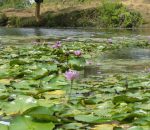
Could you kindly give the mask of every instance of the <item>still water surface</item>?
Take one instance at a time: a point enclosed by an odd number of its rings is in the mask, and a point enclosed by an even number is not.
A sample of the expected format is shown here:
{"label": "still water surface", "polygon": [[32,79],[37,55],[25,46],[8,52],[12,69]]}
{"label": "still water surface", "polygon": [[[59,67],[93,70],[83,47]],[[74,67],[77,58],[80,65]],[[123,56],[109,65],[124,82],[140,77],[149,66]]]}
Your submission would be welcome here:
{"label": "still water surface", "polygon": [[81,28],[75,29],[71,29],[73,28],[67,29],[55,29],[37,28],[0,28],[0,36],[41,36],[58,37],[77,37],[103,37],[126,36],[134,36],[139,35],[150,36],[150,29],[133,29],[135,30],[127,29],[129,30],[123,29],[92,29],[94,28],[86,29]]}

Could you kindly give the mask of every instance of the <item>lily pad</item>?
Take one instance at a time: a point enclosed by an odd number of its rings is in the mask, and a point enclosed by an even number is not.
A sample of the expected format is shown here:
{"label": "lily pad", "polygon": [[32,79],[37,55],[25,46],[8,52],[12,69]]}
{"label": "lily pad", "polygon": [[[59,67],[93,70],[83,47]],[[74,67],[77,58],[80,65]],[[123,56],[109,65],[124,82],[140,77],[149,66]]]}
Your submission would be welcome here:
{"label": "lily pad", "polygon": [[17,117],[12,121],[10,126],[9,129],[10,130],[20,130],[21,127],[21,130],[31,130],[29,129],[34,130],[53,130],[55,126],[52,122],[44,123],[46,122],[37,122],[33,121],[30,117],[26,117],[21,116]]}

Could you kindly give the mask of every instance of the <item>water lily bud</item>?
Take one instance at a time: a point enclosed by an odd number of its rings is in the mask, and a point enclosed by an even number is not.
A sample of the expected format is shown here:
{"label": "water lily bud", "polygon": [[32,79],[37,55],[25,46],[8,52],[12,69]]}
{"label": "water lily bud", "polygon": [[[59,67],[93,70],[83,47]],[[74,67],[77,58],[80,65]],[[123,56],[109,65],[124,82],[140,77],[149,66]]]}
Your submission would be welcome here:
{"label": "water lily bud", "polygon": [[82,54],[80,50],[75,50],[77,51],[74,51],[75,56],[79,56],[78,57],[82,55],[80,54]]}
{"label": "water lily bud", "polygon": [[73,81],[75,79],[79,76],[79,73],[77,71],[73,70],[68,70],[65,74],[66,79],[69,80]]}
{"label": "water lily bud", "polygon": [[58,41],[51,47],[55,49],[61,48],[62,45],[60,41]]}

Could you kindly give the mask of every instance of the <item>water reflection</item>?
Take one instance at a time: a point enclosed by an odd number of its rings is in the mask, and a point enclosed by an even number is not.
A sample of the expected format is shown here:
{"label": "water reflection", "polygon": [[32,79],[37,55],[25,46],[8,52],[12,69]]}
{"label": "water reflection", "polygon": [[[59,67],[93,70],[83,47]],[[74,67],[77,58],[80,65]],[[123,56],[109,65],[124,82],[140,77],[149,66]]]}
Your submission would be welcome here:
{"label": "water reflection", "polygon": [[135,60],[146,59],[150,59],[150,50],[148,49],[134,48],[127,48],[125,49],[126,48],[118,50],[111,51],[107,53],[103,56],[103,59],[131,59]]}
{"label": "water reflection", "polygon": [[133,30],[121,29],[105,29],[83,28],[75,28],[77,29],[69,28],[54,29],[42,28],[0,28],[0,41],[4,42],[4,44],[17,44],[15,43],[26,44],[32,42],[36,42],[55,41],[60,40],[69,41],[92,42],[96,42],[100,43],[106,40],[108,39],[106,38],[113,38],[117,40],[122,39],[131,38],[136,39],[142,37],[146,38],[147,39],[149,38],[150,30],[150,29],[137,29]]}
{"label": "water reflection", "polygon": [[119,73],[139,73],[146,72],[150,66],[150,51],[149,49],[133,48],[125,48],[127,49],[116,50],[110,51],[106,53],[101,57],[99,57],[95,60],[102,65],[98,66],[91,66],[85,67],[84,72],[84,77],[95,76],[106,74]]}
{"label": "water reflection", "polygon": [[71,28],[69,29],[65,28],[57,29],[39,28],[0,28],[0,36],[41,36],[58,37],[56,38],[62,37],[66,38],[71,37],[80,37],[87,38],[91,37],[100,38],[104,38],[119,36],[126,36],[130,37],[140,35],[149,36],[150,32],[150,29],[133,29],[135,30],[127,29],[104,29],[86,28],[74,28],[76,29]]}
{"label": "water reflection", "polygon": [[84,78],[88,78],[86,77],[94,75],[99,75],[101,72],[99,67],[97,66],[85,66],[84,69]]}

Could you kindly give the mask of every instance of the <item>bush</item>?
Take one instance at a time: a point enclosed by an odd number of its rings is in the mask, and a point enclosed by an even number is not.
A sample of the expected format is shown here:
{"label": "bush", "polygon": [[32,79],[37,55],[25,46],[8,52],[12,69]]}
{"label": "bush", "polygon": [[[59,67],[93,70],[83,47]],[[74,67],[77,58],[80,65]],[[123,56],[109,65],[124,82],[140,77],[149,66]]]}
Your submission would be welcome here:
{"label": "bush", "polygon": [[142,18],[140,13],[139,12],[131,11],[132,12],[127,12],[123,14],[123,16],[124,18],[122,23],[121,26],[129,28],[136,27],[140,26],[142,23]]}
{"label": "bush", "polygon": [[4,26],[8,24],[7,23],[8,19],[6,15],[2,13],[0,13],[0,26]]}
{"label": "bush", "polygon": [[102,2],[102,6],[99,9],[99,14],[100,12],[99,18],[100,20],[99,21],[102,26],[107,27],[116,27],[120,26],[121,27],[130,28],[139,26],[142,22],[142,15],[141,17],[140,13],[127,9],[123,4],[118,2],[119,1],[113,1],[113,2],[109,0],[105,1]]}

